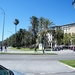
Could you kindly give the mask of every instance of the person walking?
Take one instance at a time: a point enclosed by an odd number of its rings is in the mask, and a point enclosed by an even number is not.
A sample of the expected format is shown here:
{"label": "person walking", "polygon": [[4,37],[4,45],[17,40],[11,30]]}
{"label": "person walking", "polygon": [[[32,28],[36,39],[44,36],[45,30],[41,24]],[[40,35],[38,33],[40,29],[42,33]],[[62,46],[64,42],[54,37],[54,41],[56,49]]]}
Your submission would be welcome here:
{"label": "person walking", "polygon": [[5,44],[5,52],[7,52],[7,46]]}
{"label": "person walking", "polygon": [[1,53],[3,49],[2,45],[1,44]]}

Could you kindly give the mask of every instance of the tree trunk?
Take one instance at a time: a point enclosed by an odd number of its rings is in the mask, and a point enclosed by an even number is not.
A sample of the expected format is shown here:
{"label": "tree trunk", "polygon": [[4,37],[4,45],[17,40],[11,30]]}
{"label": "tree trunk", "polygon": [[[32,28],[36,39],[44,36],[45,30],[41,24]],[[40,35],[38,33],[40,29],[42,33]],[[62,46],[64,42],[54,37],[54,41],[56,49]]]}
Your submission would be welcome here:
{"label": "tree trunk", "polygon": [[15,25],[15,35],[17,31],[17,25]]}
{"label": "tree trunk", "polygon": [[17,40],[16,36],[17,38],[16,32],[17,34],[17,25],[15,25],[15,46],[17,46],[17,41],[16,38]]}

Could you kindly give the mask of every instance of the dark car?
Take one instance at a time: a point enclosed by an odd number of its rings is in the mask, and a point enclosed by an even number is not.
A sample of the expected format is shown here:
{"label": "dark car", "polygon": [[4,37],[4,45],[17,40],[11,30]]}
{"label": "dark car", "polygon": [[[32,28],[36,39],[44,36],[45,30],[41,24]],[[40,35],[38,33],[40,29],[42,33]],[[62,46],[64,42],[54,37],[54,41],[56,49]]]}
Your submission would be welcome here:
{"label": "dark car", "polygon": [[74,52],[75,50],[75,46],[72,46],[71,50],[72,49]]}
{"label": "dark car", "polygon": [[53,47],[53,51],[58,51],[63,50],[63,46],[56,46],[58,47]]}
{"label": "dark car", "polygon": [[0,66],[0,75],[14,75],[14,73],[10,70],[1,65]]}
{"label": "dark car", "polygon": [[8,69],[1,65],[0,66],[0,75],[25,75],[21,73],[16,71],[12,71]]}

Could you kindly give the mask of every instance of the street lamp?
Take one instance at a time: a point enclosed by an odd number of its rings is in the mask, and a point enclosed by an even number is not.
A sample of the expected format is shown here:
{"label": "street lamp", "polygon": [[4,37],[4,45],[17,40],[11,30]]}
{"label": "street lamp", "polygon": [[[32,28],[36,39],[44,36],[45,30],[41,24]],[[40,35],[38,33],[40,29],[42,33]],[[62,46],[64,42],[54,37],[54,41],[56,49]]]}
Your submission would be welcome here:
{"label": "street lamp", "polygon": [[3,44],[4,36],[4,31],[5,19],[5,12],[0,6],[0,8],[3,12],[4,16],[3,21],[3,25],[2,36],[2,46],[3,48]]}
{"label": "street lamp", "polygon": [[72,2],[72,4],[74,7],[75,9],[75,0]]}

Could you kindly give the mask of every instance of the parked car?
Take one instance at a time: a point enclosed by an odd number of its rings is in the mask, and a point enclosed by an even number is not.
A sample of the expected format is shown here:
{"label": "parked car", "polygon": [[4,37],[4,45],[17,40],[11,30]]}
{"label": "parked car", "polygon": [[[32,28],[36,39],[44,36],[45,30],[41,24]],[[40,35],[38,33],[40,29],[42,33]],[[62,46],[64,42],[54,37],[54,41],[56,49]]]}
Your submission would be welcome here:
{"label": "parked car", "polygon": [[75,50],[75,46],[72,46],[71,50],[72,49],[74,52]]}
{"label": "parked car", "polygon": [[59,47],[53,47],[53,49],[51,50],[55,51],[59,51],[63,48]]}

